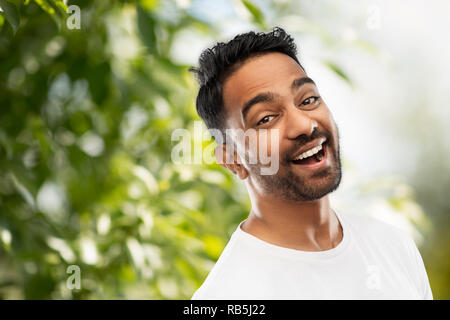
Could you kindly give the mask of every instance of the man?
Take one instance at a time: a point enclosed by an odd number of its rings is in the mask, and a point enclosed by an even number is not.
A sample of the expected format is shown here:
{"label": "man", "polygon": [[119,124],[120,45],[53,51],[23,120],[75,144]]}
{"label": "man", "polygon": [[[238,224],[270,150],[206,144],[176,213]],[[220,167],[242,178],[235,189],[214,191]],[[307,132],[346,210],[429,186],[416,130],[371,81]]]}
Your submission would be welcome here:
{"label": "man", "polygon": [[273,174],[262,174],[260,169],[265,166],[259,161],[251,163],[247,158],[253,151],[248,151],[246,139],[237,139],[235,135],[227,135],[225,139],[219,139],[215,152],[217,161],[245,182],[252,204],[251,211],[247,219],[240,223],[216,264],[201,287],[195,293],[192,299],[433,299],[421,256],[413,241],[399,230],[370,218],[339,213],[331,209],[328,194],[338,188],[341,178],[338,131],[332,116],[313,80],[309,78],[296,56],[296,47],[291,37],[280,27],[268,33],[247,33],[239,35],[227,43],[221,43],[203,52],[199,60],[199,68],[191,69],[197,73],[200,86],[197,102],[197,111],[209,129],[222,132],[251,131],[260,137],[263,131],[276,132],[278,137],[252,140],[260,149],[274,150],[266,147],[276,144],[277,152],[278,170]]}

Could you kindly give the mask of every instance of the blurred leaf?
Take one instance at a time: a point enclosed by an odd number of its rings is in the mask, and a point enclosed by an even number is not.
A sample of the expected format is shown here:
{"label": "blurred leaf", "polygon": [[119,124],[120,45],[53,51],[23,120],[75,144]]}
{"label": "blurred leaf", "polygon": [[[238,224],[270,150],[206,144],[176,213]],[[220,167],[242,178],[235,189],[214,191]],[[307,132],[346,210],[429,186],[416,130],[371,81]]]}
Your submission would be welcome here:
{"label": "blurred leaf", "polygon": [[0,6],[3,10],[3,14],[13,29],[15,34],[20,24],[20,17],[19,12],[16,6],[6,0],[0,0]]}
{"label": "blurred leaf", "polygon": [[207,235],[202,239],[205,245],[205,251],[208,256],[213,259],[216,260],[218,259],[225,246],[225,244],[222,239],[216,236],[211,235]]}
{"label": "blurred leaf", "polygon": [[35,3],[50,16],[57,26],[59,31],[64,23],[64,20],[67,16],[67,7],[62,0],[34,0]]}
{"label": "blurred leaf", "polygon": [[265,30],[267,27],[265,21],[264,15],[262,12],[252,1],[248,0],[241,0],[243,4],[250,13],[252,16],[255,23],[260,27]]}
{"label": "blurred leaf", "polygon": [[156,45],[157,37],[155,33],[156,22],[153,16],[139,5],[137,7],[137,14],[138,22],[137,20],[138,25],[139,33],[144,44],[146,45],[150,52],[156,52]]}
{"label": "blurred leaf", "polygon": [[55,14],[55,10],[53,6],[52,5],[51,1],[45,0],[34,0],[35,3],[39,5],[40,8],[46,12],[51,16]]}
{"label": "blurred leaf", "polygon": [[329,68],[337,75],[346,82],[350,85],[352,86],[352,82],[350,78],[348,76],[338,65],[333,62],[329,61],[323,61],[324,64]]}

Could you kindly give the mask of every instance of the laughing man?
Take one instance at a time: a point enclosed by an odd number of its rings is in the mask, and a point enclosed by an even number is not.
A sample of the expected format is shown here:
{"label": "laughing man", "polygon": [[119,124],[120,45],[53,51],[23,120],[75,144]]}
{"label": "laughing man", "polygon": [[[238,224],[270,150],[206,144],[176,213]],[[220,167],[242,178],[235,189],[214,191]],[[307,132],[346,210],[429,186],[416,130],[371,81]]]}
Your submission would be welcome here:
{"label": "laughing man", "polygon": [[259,149],[272,144],[277,144],[278,170],[273,174],[262,174],[260,162],[250,162],[245,155],[252,152],[239,153],[239,144],[245,151],[245,142],[229,136],[218,143],[215,152],[217,161],[245,182],[252,204],[249,217],[239,224],[217,262],[202,285],[191,299],[432,299],[432,294],[422,259],[418,250],[411,238],[396,228],[367,217],[336,212],[331,206],[328,195],[338,187],[341,177],[338,131],[331,112],[313,80],[308,75],[296,56],[296,46],[292,38],[280,27],[266,33],[251,32],[239,35],[227,43],[219,43],[201,54],[198,68],[193,68],[200,83],[196,106],[199,115],[210,130],[253,131],[258,136],[263,130],[277,132],[277,139],[255,139]]}

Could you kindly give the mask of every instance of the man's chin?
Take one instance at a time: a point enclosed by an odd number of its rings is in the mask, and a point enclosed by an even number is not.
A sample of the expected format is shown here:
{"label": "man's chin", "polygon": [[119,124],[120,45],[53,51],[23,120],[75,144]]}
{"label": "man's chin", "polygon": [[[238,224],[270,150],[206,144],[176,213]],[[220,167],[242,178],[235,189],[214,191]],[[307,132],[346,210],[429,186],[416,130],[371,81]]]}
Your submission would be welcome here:
{"label": "man's chin", "polygon": [[340,184],[341,178],[341,173],[340,168],[332,168],[328,167],[321,170],[317,170],[307,177],[301,176],[296,172],[290,171],[278,184],[278,191],[282,197],[290,200],[303,201],[312,201],[317,200],[336,190]]}

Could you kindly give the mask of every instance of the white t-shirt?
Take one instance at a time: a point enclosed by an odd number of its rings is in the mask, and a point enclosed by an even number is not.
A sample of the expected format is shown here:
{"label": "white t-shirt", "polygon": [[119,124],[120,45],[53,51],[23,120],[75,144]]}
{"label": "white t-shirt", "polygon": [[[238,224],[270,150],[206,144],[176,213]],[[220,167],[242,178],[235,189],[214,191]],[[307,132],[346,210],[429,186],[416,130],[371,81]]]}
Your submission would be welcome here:
{"label": "white t-shirt", "polygon": [[426,271],[420,254],[413,240],[405,233],[394,227],[372,218],[356,215],[342,215],[337,213],[343,232],[343,239],[336,247],[329,250],[312,252],[281,247],[264,241],[242,230],[239,225],[215,265],[202,285],[194,294],[192,299],[327,299],[433,299]]}

